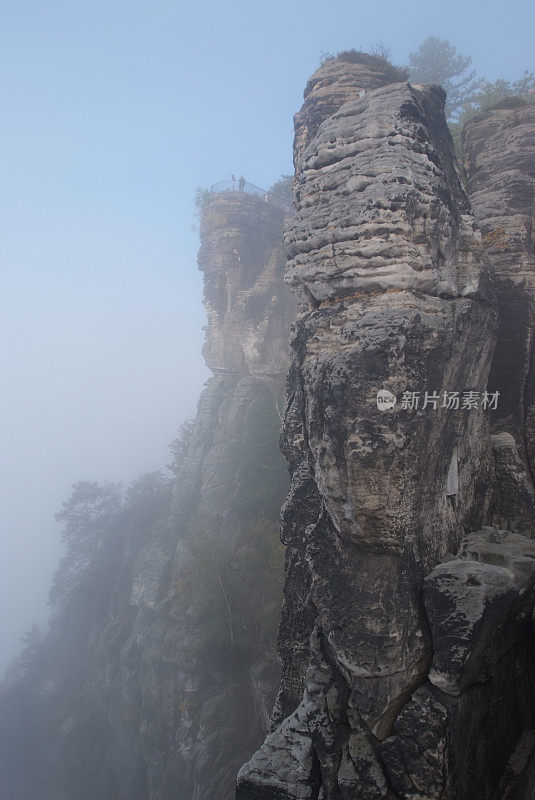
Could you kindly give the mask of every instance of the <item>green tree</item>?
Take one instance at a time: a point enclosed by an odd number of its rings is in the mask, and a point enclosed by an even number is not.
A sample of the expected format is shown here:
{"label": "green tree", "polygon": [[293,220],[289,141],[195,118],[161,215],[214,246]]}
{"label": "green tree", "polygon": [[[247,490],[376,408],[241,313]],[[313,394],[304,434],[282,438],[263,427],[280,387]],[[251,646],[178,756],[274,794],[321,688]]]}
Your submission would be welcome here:
{"label": "green tree", "polygon": [[186,463],[188,454],[192,443],[195,432],[195,422],[192,420],[186,420],[179,428],[178,434],[169,446],[172,457],[172,462],[167,467],[178,477],[181,473]]}
{"label": "green tree", "polygon": [[268,191],[268,194],[273,201],[282,205],[286,208],[291,208],[293,200],[292,195],[292,182],[293,180],[292,175],[286,175],[282,174],[280,179],[273,184]]}
{"label": "green tree", "polygon": [[409,68],[410,80],[415,83],[421,83],[428,84],[433,83],[441,85],[447,93],[446,108],[446,117],[450,120],[457,120],[463,109],[471,100],[478,87],[475,71],[469,69],[472,62],[471,57],[460,54],[451,42],[434,36],[429,36],[422,43],[416,51],[410,54],[409,59],[410,64]]}
{"label": "green tree", "polygon": [[172,485],[171,479],[166,477],[160,470],[144,473],[140,477],[131,482],[126,491],[125,496],[125,505],[132,512],[140,513],[162,499],[166,502],[170,496]]}
{"label": "green tree", "polygon": [[198,214],[201,212],[210,197],[210,191],[201,187],[197,187],[194,197],[194,205]]}
{"label": "green tree", "polygon": [[37,656],[43,640],[43,634],[39,625],[35,622],[30,629],[19,639],[22,645],[20,653],[10,664],[6,672],[6,680],[8,684],[13,683],[26,676]]}
{"label": "green tree", "polygon": [[477,91],[471,98],[464,107],[460,117],[460,122],[463,123],[482,111],[486,110],[501,104],[508,99],[519,101],[519,105],[535,102],[535,73],[525,70],[522,77],[514,82],[502,78],[493,82],[482,80]]}
{"label": "green tree", "polygon": [[109,529],[111,522],[122,507],[122,494],[120,485],[109,483],[101,485],[94,482],[81,481],[73,485],[70,497],[62,504],[62,508],[56,515],[57,520],[64,523],[62,534],[62,541],[65,545],[65,554],[55,574],[49,597],[52,603],[57,603],[67,597],[83,576],[87,574]]}

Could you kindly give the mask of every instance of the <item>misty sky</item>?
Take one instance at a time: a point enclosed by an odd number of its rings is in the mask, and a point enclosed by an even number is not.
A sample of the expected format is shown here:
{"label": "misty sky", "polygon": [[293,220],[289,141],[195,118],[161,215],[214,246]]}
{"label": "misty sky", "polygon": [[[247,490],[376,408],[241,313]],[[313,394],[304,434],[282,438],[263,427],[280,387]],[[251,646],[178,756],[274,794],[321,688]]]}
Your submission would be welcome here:
{"label": "misty sky", "polygon": [[291,169],[292,116],[299,107],[307,77],[318,67],[321,54],[355,47],[367,51],[381,42],[390,48],[394,63],[408,63],[408,55],[428,34],[450,39],[464,54],[470,54],[480,76],[515,79],[533,65],[534,2],[463,1],[347,2],[173,2],[169,0],[33,0],[5,0],[0,4],[2,141],[0,281],[2,290],[1,343],[0,601],[1,605],[0,671],[17,649],[19,636],[34,622],[46,620],[46,597],[53,570],[60,556],[59,532],[53,518],[72,483],[80,479],[129,482],[142,472],[163,467],[168,461],[167,447],[182,420],[193,415],[206,372],[201,356],[203,315],[193,201],[194,191],[235,173],[264,188]]}

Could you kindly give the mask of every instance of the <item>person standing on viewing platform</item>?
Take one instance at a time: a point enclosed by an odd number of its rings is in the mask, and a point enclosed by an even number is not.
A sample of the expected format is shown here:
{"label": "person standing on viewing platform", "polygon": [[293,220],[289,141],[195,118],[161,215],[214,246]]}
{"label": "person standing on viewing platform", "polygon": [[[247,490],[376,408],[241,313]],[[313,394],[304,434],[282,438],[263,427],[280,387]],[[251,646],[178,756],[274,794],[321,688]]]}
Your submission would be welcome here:
{"label": "person standing on viewing platform", "polygon": [[241,175],[238,183],[239,191],[242,192],[244,191],[245,181],[243,175]]}
{"label": "person standing on viewing platform", "polygon": [[233,193],[236,189],[236,178],[234,174],[231,174],[232,189]]}

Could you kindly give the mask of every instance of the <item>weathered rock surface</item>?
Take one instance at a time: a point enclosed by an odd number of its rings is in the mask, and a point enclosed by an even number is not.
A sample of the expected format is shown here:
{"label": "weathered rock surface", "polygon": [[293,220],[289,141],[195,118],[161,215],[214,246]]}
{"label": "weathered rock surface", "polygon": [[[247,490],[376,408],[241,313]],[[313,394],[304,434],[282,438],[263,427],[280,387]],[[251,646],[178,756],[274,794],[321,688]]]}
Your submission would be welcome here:
{"label": "weathered rock surface", "polygon": [[[520,427],[501,423],[483,403],[498,329],[487,235],[481,235],[458,175],[442,108],[445,97],[439,88],[392,83],[384,76],[371,85],[368,62],[364,60],[360,82],[358,64],[333,63],[310,79],[302,111],[295,116],[295,214],[286,226],[287,279],[302,301],[291,338],[292,355],[282,445],[291,468],[292,482],[282,515],[283,540],[288,546],[284,609],[278,644],[284,667],[269,740],[239,772],[238,800],[287,800],[299,796],[317,798],[403,798],[409,800],[497,800],[519,790],[519,762],[525,772],[531,755],[513,756],[520,740],[534,725],[533,626],[534,544],[522,534],[532,533],[531,480],[524,451],[514,443]],[[292,745],[297,729],[304,750],[298,784],[280,780],[290,756],[302,751]],[[474,402],[447,403],[451,392],[480,398]],[[521,173],[531,152],[523,138],[523,163],[515,163]],[[520,409],[518,380],[512,407]],[[379,390],[390,404],[378,403]],[[523,183],[523,202],[531,196]]]}
{"label": "weathered rock surface", "polygon": [[365,53],[360,53],[355,61],[337,58],[326,60],[310,78],[304,90],[304,104],[294,118],[295,135],[294,142],[294,160],[296,164],[302,153],[314,138],[321,123],[335,112],[346,102],[368,91],[405,78],[404,71],[394,67],[385,60]]}
{"label": "weathered rock surface", "polygon": [[204,272],[204,299],[209,323],[203,352],[208,366],[217,374],[225,373],[256,376],[269,380],[283,373],[288,359],[288,346],[285,338],[293,312],[293,303],[280,279],[284,268],[284,254],[280,245],[281,230],[285,215],[282,209],[255,196],[242,193],[226,193],[214,196],[205,204],[202,222],[202,239],[199,254],[199,268]]}
{"label": "weathered rock surface", "polygon": [[502,567],[513,574],[515,583],[521,597],[533,588],[535,564],[535,541],[512,532],[487,526],[481,530],[462,537],[458,558],[469,559],[473,561]]}
{"label": "weathered rock surface", "polygon": [[[522,534],[529,537],[533,535],[535,510],[533,484],[530,470],[526,461],[512,434],[505,431],[491,435],[491,439],[495,468],[495,475],[492,485],[492,497],[487,521],[500,528],[505,528]],[[500,421],[490,422],[496,427],[500,427]]]}
{"label": "weathered rock surface", "polygon": [[[457,557],[439,565],[426,577],[424,595],[433,638],[433,662],[429,675],[431,694],[444,705],[448,712],[442,728],[442,736],[446,736],[448,745],[443,754],[442,771],[448,776],[444,783],[448,797],[504,798],[511,796],[523,797],[519,787],[526,779],[523,772],[527,767],[529,752],[523,767],[519,766],[520,755],[515,753],[535,722],[535,699],[533,666],[534,646],[532,619],[534,598],[533,585],[535,578],[535,542],[517,534],[490,527],[463,537]],[[405,745],[403,753],[411,752]]]}
{"label": "weathered rock surface", "polygon": [[386,739],[380,746],[380,754],[392,786],[399,795],[407,800],[440,800],[444,797],[447,775],[447,710],[428,685],[424,684],[416,692],[403,709],[395,722],[393,735]]}
{"label": "weathered rock surface", "polygon": [[[366,292],[413,290],[441,298],[488,297],[487,275],[476,256],[480,238],[474,231],[467,198],[460,185],[452,159],[451,148],[441,115],[444,93],[438,88],[416,89],[394,83],[347,103],[321,125],[313,144],[302,155],[299,166],[303,178],[297,185],[297,212],[286,234],[287,256],[287,279],[293,285],[306,287],[316,302],[357,291]],[[425,134],[418,137],[418,125]]]}
{"label": "weathered rock surface", "polygon": [[533,657],[534,642],[531,618],[533,607],[533,582],[535,578],[535,542],[507,531],[487,527],[463,538],[458,554],[441,563],[426,577],[424,591],[425,605],[432,633],[433,659],[428,682],[418,689],[396,719],[393,732],[379,747],[380,757],[392,786],[399,797],[408,800],[434,800],[471,798],[501,800],[510,797],[523,799],[533,747],[534,693]]}
{"label": "weathered rock surface", "polygon": [[[513,440],[514,448],[499,447],[496,460],[499,486],[505,485],[494,498],[492,523],[533,535],[535,456],[535,350],[533,344],[535,325],[535,251],[533,237],[535,206],[535,106],[518,104],[505,101],[501,107],[482,113],[468,122],[463,133],[463,157],[468,179],[468,193],[483,234],[482,248],[491,258],[494,266],[500,322],[500,330],[489,379],[489,391],[500,391],[498,407],[492,415],[493,434],[508,434]],[[522,485],[518,508],[514,510],[515,487],[512,483]]]}
{"label": "weathered rock surface", "polygon": [[426,579],[424,593],[425,603],[433,637],[433,662],[429,674],[430,683],[448,694],[456,696],[476,682],[484,682],[491,667],[485,660],[485,654],[500,655],[501,645],[506,640],[505,627],[511,616],[511,609],[517,605],[519,594],[517,585],[509,569],[486,563],[479,563],[469,560],[457,559],[437,566]]}

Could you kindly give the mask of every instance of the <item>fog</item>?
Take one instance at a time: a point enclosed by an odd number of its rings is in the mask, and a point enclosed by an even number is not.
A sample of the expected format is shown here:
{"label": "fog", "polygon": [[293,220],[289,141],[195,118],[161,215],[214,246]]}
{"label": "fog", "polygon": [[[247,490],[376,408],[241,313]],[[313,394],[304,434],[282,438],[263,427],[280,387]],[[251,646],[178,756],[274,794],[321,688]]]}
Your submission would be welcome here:
{"label": "fog", "polygon": [[292,115],[300,106],[303,87],[324,53],[386,44],[393,62],[403,64],[426,36],[433,34],[451,40],[461,52],[472,56],[475,70],[490,80],[519,78],[529,64],[535,11],[531,2],[471,2],[425,3],[304,2],[263,4],[121,0],[85,3],[6,0],[2,7],[2,174],[1,221],[2,349],[0,535],[1,671],[17,651],[19,638],[34,621],[46,623],[48,586],[62,550],[54,516],[75,480],[130,481],[142,472],[166,466],[168,445],[182,420],[194,414],[197,397],[208,374],[201,357],[203,315],[201,277],[196,268],[198,237],[193,199],[196,189],[241,172],[250,182],[266,188],[291,168]]}

